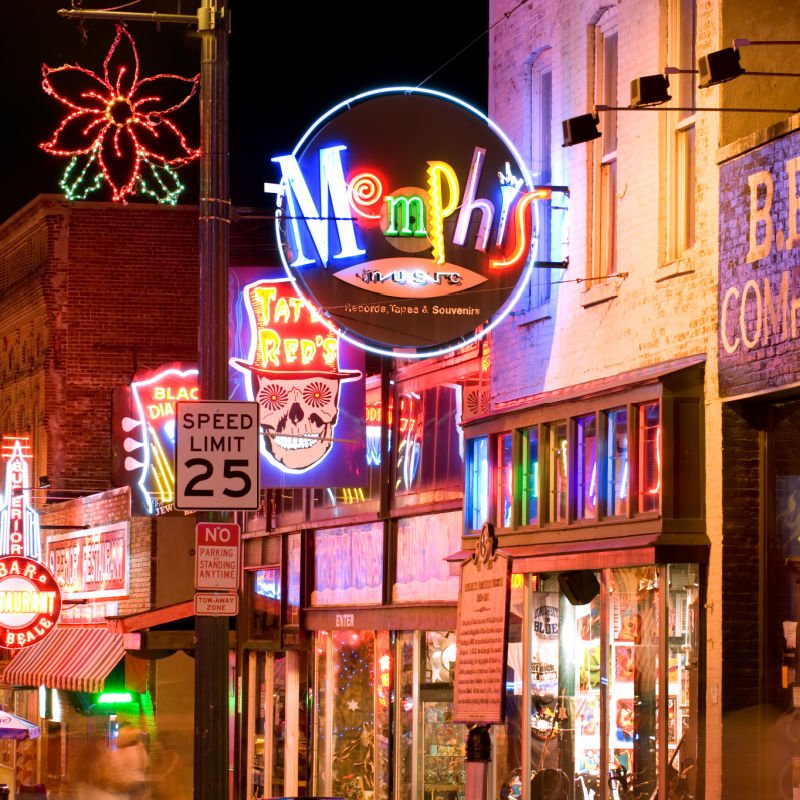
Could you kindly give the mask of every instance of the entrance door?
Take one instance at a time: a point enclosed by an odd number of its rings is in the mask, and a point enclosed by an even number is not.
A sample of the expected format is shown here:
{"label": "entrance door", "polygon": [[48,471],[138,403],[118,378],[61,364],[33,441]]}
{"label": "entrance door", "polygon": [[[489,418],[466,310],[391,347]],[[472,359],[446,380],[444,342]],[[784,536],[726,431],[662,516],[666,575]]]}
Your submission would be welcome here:
{"label": "entrance door", "polygon": [[309,710],[308,703],[308,660],[304,651],[250,651],[248,658],[246,797],[254,799],[307,795],[309,770],[308,757]]}

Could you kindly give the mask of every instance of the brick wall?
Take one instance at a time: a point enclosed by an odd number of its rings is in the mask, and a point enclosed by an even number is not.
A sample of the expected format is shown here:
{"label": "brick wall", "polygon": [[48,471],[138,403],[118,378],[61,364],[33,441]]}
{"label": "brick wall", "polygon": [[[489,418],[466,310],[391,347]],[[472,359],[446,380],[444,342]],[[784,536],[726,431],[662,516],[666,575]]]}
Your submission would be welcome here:
{"label": "brick wall", "polygon": [[757,591],[759,571],[759,486],[754,477],[759,474],[758,432],[735,405],[724,405],[722,411],[723,436],[726,446],[726,456],[723,469],[723,506],[726,512],[723,524],[722,568],[722,662],[736,666],[726,672],[722,690],[723,712],[754,705],[759,695],[759,650],[754,644],[759,641],[759,608]]}
{"label": "brick wall", "polygon": [[[637,3],[626,7],[575,0],[566,4],[533,4],[519,9],[492,30],[490,116],[498,122],[528,160],[524,96],[526,60],[547,45],[553,51],[553,183],[569,185],[569,269],[555,272],[551,306],[532,316],[520,307],[494,331],[492,401],[498,403],[705,351],[714,330],[715,260],[705,240],[678,270],[666,258],[665,223],[669,182],[666,170],[666,131],[663,114],[618,112],[617,178],[618,184],[618,271],[622,276],[598,284],[586,280],[592,269],[592,168],[603,140],[562,149],[562,120],[588,112],[601,98],[594,98],[593,24],[617,29],[619,58],[617,95],[619,105],[628,105],[631,78],[661,71],[666,54],[663,8],[657,3]],[[707,202],[697,207],[699,234],[716,236],[716,164],[711,150],[698,150],[698,184]],[[517,3],[493,2],[490,21],[498,20]],[[705,136],[705,121],[698,118],[698,137]]]}
{"label": "brick wall", "polygon": [[40,196],[0,227],[0,286],[5,287],[0,304],[0,433],[33,434],[36,460],[32,476],[47,475],[55,487],[77,491],[110,488],[111,391],[117,386],[128,384],[136,370],[176,360],[196,360],[198,337],[198,234],[195,208],[137,204],[69,203],[52,196]]}
{"label": "brick wall", "polygon": [[130,518],[129,563],[130,584],[128,596],[119,600],[119,613],[124,615],[145,610],[154,604],[155,592],[153,555],[155,551],[152,545],[157,518],[130,517],[130,487],[124,487],[102,493],[46,505],[41,510],[40,522],[44,526],[59,526],[59,528],[44,528],[43,539],[49,534],[57,533],[62,526],[66,529],[85,526],[90,529]]}

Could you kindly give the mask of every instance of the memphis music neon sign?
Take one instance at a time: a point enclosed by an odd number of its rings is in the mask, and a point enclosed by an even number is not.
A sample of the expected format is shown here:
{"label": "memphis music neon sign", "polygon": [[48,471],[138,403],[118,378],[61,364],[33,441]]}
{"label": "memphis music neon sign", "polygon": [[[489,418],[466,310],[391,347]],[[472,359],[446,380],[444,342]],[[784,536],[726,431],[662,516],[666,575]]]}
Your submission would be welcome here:
{"label": "memphis music neon sign", "polygon": [[361,94],[333,108],[308,131],[292,154],[272,158],[281,170],[281,184],[264,187],[278,192],[277,230],[285,269],[328,322],[364,349],[406,357],[427,356],[456,349],[486,334],[510,310],[524,288],[536,239],[535,201],[549,198],[549,190],[533,188],[525,166],[507,137],[486,117],[468,104],[439,92],[401,87]]}

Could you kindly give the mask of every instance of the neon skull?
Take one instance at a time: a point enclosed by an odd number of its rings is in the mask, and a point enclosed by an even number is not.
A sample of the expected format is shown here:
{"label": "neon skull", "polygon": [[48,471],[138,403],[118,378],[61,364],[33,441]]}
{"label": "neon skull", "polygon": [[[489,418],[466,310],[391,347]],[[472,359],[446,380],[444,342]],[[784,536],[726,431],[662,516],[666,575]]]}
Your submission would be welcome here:
{"label": "neon skull", "polygon": [[301,379],[286,380],[254,373],[253,377],[255,398],[260,406],[260,417],[266,449],[276,461],[293,470],[306,469],[321,460],[333,444],[333,431],[338,419],[340,379],[317,376]]}

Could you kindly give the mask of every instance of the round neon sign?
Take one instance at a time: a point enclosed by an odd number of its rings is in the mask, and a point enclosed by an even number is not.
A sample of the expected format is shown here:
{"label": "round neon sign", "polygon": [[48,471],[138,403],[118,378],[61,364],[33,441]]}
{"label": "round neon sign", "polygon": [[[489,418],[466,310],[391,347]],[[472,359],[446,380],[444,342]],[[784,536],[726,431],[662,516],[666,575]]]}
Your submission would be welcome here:
{"label": "round neon sign", "polygon": [[535,191],[524,164],[506,135],[481,112],[456,98],[434,91],[405,86],[363,93],[332,108],[306,132],[291,155],[273,158],[283,173],[275,225],[284,266],[300,292],[342,336],[363,348],[394,356],[425,357],[457,349],[486,334],[514,305],[529,278],[536,235],[536,201],[545,195]]}
{"label": "round neon sign", "polygon": [[61,592],[56,580],[50,571],[38,561],[22,556],[8,556],[0,558],[0,646],[6,648],[21,648],[37,643],[53,630],[61,613]]}

